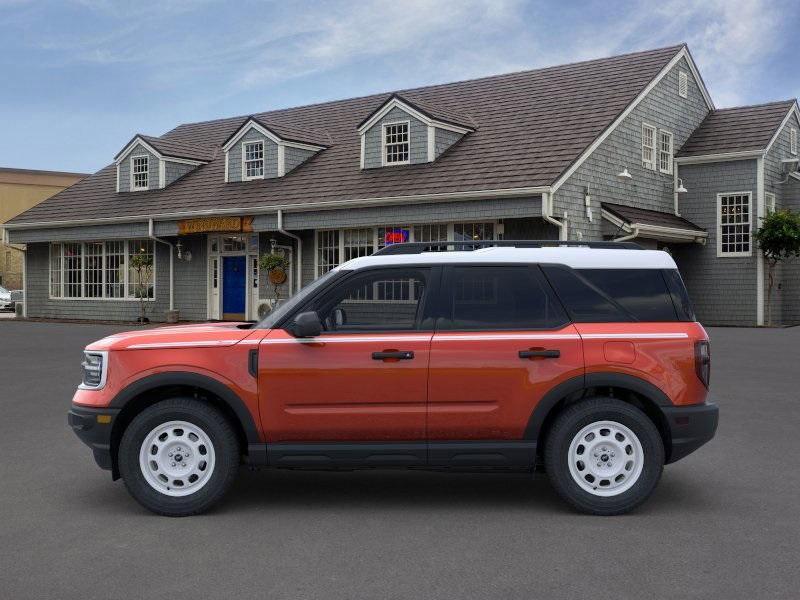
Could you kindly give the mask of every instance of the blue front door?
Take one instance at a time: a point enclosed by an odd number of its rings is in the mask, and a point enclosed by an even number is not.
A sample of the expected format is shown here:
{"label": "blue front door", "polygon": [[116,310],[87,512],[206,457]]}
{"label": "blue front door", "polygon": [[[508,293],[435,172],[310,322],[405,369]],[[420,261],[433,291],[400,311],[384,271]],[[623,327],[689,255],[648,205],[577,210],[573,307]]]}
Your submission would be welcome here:
{"label": "blue front door", "polygon": [[223,295],[222,308],[223,318],[245,319],[246,262],[244,256],[236,256],[232,257],[223,257]]}

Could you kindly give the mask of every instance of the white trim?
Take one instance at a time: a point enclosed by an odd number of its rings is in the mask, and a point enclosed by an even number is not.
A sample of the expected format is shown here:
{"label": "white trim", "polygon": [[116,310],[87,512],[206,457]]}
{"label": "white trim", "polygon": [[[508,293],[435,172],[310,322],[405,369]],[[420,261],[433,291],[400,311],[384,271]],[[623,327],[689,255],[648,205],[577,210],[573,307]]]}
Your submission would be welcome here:
{"label": "white trim", "polygon": [[164,159],[159,159],[159,186],[158,184],[159,189],[163,189],[165,187],[166,175],[166,164]]}
{"label": "white trim", "polygon": [[116,166],[116,193],[120,193],[120,166],[118,163]]}
{"label": "white trim", "polygon": [[427,161],[432,163],[435,159],[435,134],[436,128],[432,125],[427,125]]}
{"label": "white trim", "polygon": [[615,130],[654,88],[681,60],[685,58],[709,110],[713,110],[714,106],[709,94],[685,45],[650,83],[628,106],[616,119],[580,156],[556,181],[551,187],[553,192],[557,191],[572,175]]}
{"label": "white trim", "polygon": [[139,144],[140,144],[149,152],[159,159],[164,159],[175,162],[197,166],[205,164],[209,161],[196,160],[170,156],[159,152],[153,146],[137,135],[123,150],[115,161],[115,164],[119,165],[134,148]]}
{"label": "white trim", "polygon": [[277,147],[277,171],[278,177],[282,177],[286,174],[285,156],[285,146],[283,143],[279,143]]}
{"label": "white trim", "polygon": [[267,128],[250,118],[238,131],[222,148],[223,151],[227,152],[234,147],[237,142],[252,129],[254,129],[269,139],[277,144],[282,143],[287,146],[294,147],[305,150],[318,151],[324,150],[326,146],[320,146],[312,144],[284,140]]}
{"label": "white trim", "polygon": [[[140,191],[148,191],[150,188],[150,156],[145,154],[140,154],[138,155],[131,155],[129,159],[129,175],[130,179],[129,184],[129,189],[131,192]],[[147,167],[146,171],[147,177],[147,186],[135,186],[134,160],[141,158],[147,159]]]}
{"label": "white trim", "polygon": [[166,155],[161,156],[165,161],[172,162],[180,164],[185,164],[193,166],[199,166],[207,163],[204,161],[202,161],[182,158]]}
{"label": "white trim", "polygon": [[238,207],[226,209],[212,209],[196,211],[184,211],[151,215],[138,215],[119,217],[107,217],[92,219],[81,219],[57,221],[14,223],[2,224],[6,229],[31,229],[54,228],[70,226],[133,222],[146,222],[150,219],[169,220],[194,217],[245,214],[249,215],[264,214],[276,214],[278,210],[297,212],[344,208],[353,208],[394,203],[400,204],[419,203],[431,203],[447,201],[511,198],[550,193],[551,186],[530,186],[532,187],[507,188],[400,196],[378,197],[305,203],[285,204],[266,206]]}
{"label": "white trim", "polygon": [[758,150],[753,151],[742,151],[703,155],[676,157],[675,160],[679,165],[698,164],[744,160],[756,159],[762,157],[766,151]]}
{"label": "white trim", "polygon": [[[658,130],[657,158],[659,172],[666,174],[673,174],[674,145],[674,135],[672,132],[665,130]],[[669,157],[667,170],[662,168],[662,154],[666,154],[662,147],[662,136],[669,136],[670,143],[669,144]]]}
{"label": "white trim", "polygon": [[777,209],[776,198],[776,194],[773,192],[765,192],[764,196],[765,200],[765,217],[767,213],[774,213]]}
{"label": "white trim", "polygon": [[[717,253],[718,258],[752,257],[754,224],[754,216],[752,211],[753,205],[753,193],[750,189],[749,191],[740,191],[722,192],[717,194],[716,209],[716,227],[717,233],[716,237]],[[750,229],[750,239],[749,246],[750,250],[746,252],[722,252],[722,234],[721,211],[721,198],[725,196],[735,196],[738,195],[748,195],[748,213]]]}
{"label": "white trim", "polygon": [[224,162],[225,172],[224,179],[226,183],[229,182],[229,153],[225,151],[224,156],[225,164]]}
{"label": "white trim", "polygon": [[[382,167],[408,165],[411,161],[411,120],[400,120],[383,123],[381,125],[381,153]],[[387,152],[386,131],[387,127],[401,125],[403,124],[407,125],[407,133],[408,157],[406,161],[387,162]]]}
{"label": "white trim", "polygon": [[[756,214],[751,216],[751,238],[750,247],[751,251],[756,243],[754,235],[756,231],[760,228],[761,221],[765,215],[765,167],[763,157],[757,160],[757,183]],[[757,296],[757,306],[756,323],[759,327],[764,325],[765,304],[764,291],[765,280],[764,269],[764,259],[763,252],[759,246],[756,250],[756,274]]]}
{"label": "white trim", "polygon": [[800,119],[800,108],[798,108],[798,104],[795,102],[790,108],[777,130],[774,134],[764,151],[764,154],[768,153],[778,138],[783,129],[793,115],[795,115],[799,121]]}
{"label": "white trim", "polygon": [[382,108],[378,111],[356,130],[362,136],[394,108],[398,108],[428,126],[433,126],[464,135],[475,130],[473,128],[460,126],[433,119],[413,108],[395,96],[385,103]]}
{"label": "white trim", "polygon": [[362,136],[360,136],[360,168],[363,169],[365,168],[365,138],[362,134]]}
{"label": "white trim", "polygon": [[[243,140],[241,143],[241,181],[248,181],[266,178],[266,145],[264,140]],[[262,156],[261,160],[262,164],[262,174],[254,176],[246,176],[246,151],[245,149],[247,144],[261,144],[262,148]]]}

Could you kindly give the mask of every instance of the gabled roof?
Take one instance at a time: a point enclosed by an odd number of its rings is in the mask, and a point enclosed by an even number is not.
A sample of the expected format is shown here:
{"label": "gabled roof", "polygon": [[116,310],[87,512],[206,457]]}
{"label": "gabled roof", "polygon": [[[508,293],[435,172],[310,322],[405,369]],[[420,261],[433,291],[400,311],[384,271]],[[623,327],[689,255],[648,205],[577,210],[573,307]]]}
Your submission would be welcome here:
{"label": "gabled roof", "polygon": [[758,105],[719,109],[710,112],[701,124],[692,134],[677,154],[678,157],[691,157],[766,150],[771,141],[792,109],[796,108],[796,99]]}
{"label": "gabled roof", "polygon": [[631,226],[641,225],[663,227],[681,230],[696,231],[704,234],[706,230],[696,225],[690,221],[674,214],[605,202],[601,202],[602,210],[610,213],[615,216],[624,223]]}
{"label": "gabled roof", "polygon": [[397,105],[404,109],[410,109],[419,113],[426,120],[434,124],[438,123],[452,125],[470,130],[476,129],[474,123],[467,117],[446,106],[430,104],[415,94],[406,93],[402,95],[398,93],[393,93],[380,104],[358,124],[357,129],[361,130],[378,116],[390,110],[393,106]]}
{"label": "gabled roof", "polygon": [[214,148],[203,144],[191,143],[187,143],[179,139],[167,139],[140,134],[136,134],[114,158],[118,160],[123,157],[140,141],[144,142],[145,146],[150,146],[160,158],[174,158],[202,162],[209,162],[214,158],[215,152]]}
{"label": "gabled roof", "polygon": [[[178,213],[263,210],[279,206],[287,210],[320,204],[342,206],[355,202],[400,202],[409,198],[490,197],[511,193],[530,194],[552,184],[584,154],[686,48],[682,45],[607,58],[396,92],[427,110],[445,110],[469,117],[476,131],[463,137],[454,151],[445,153],[433,163],[362,170],[359,165],[360,141],[356,126],[388,97],[383,94],[273,111],[252,115],[279,134],[290,129],[317,132],[328,136],[333,143],[284,177],[233,183],[224,182],[224,154],[218,151],[214,158],[164,189],[136,192],[122,202],[115,192],[116,172],[113,164],[13,219],[12,223],[45,223],[109,218],[133,219],[164,216]],[[191,147],[218,148],[242,127],[249,117],[238,117],[181,125],[158,139]]]}
{"label": "gabled roof", "polygon": [[326,133],[313,131],[291,123],[277,123],[252,115],[245,118],[240,125],[221,145],[225,149],[233,141],[245,134],[248,129],[254,126],[276,141],[280,141],[315,146],[320,148],[328,148],[331,144],[330,136]]}

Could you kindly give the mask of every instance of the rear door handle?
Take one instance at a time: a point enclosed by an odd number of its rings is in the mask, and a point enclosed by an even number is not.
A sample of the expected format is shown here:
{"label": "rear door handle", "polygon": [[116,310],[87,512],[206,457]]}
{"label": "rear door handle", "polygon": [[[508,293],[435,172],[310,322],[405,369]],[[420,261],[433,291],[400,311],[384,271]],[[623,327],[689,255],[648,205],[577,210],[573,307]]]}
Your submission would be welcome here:
{"label": "rear door handle", "polygon": [[388,351],[374,352],[372,354],[372,360],[410,360],[414,358],[414,351],[404,351],[386,350]]}
{"label": "rear door handle", "polygon": [[542,358],[560,358],[560,350],[554,349],[538,349],[536,350],[523,350],[519,351],[519,357],[523,359]]}

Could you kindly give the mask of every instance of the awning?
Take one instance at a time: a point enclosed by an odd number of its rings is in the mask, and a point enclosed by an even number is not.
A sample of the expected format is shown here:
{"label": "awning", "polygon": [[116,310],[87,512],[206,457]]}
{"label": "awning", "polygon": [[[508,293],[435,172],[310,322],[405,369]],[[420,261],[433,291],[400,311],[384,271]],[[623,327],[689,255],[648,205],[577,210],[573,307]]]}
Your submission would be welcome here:
{"label": "awning", "polygon": [[684,218],[674,214],[603,202],[601,205],[602,217],[617,229],[614,238],[621,238],[632,239],[638,237],[653,239],[665,242],[691,243],[692,242],[705,244],[708,235],[707,231]]}

